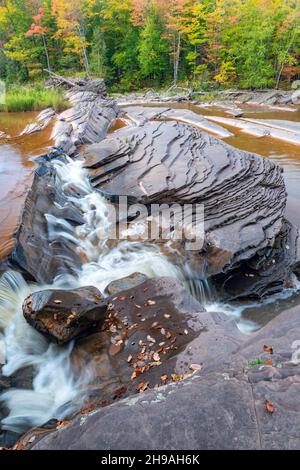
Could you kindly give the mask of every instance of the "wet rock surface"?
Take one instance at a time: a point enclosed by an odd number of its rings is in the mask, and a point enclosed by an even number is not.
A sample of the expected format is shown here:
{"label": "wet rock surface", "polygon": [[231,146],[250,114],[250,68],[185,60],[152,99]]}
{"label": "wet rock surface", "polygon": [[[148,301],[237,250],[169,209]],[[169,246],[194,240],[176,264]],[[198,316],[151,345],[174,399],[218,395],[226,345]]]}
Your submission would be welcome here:
{"label": "wet rock surface", "polygon": [[69,89],[66,95],[73,107],[65,111],[58,116],[52,134],[56,147],[71,155],[75,152],[78,146],[88,144],[99,142],[106,136],[108,130],[114,119],[118,117],[119,109],[113,99],[107,97],[104,81],[99,78],[94,80],[73,80],[74,86]]}
{"label": "wet rock surface", "polygon": [[[32,449],[158,449],[277,449],[300,449],[299,411],[300,407],[299,382],[300,368],[296,342],[300,335],[299,306],[280,315],[260,331],[248,337],[241,334],[235,325],[222,314],[208,315],[204,312],[199,314],[199,320],[205,328],[177,357],[177,364],[182,362],[203,364],[202,370],[183,380],[147,391],[134,397],[129,397],[104,408],[93,409],[77,416],[68,425],[36,442]],[[126,422],[126,426],[119,425]]]}
{"label": "wet rock surface", "polygon": [[122,108],[128,118],[137,125],[142,125],[151,120],[166,120],[181,121],[211,133],[221,138],[227,138],[233,136],[233,134],[224,128],[220,126],[210,122],[201,115],[197,114],[190,110],[180,109],[161,108],[141,107],[133,107]]}
{"label": "wet rock surface", "polygon": [[71,291],[61,290],[46,290],[34,293],[27,298],[23,305],[23,310],[24,316],[28,323],[50,340],[59,344],[65,344],[76,338],[87,334],[102,326],[106,317],[107,303],[103,300],[99,291],[94,287],[82,287]]}
{"label": "wet rock surface", "polygon": [[137,286],[141,284],[147,280],[147,276],[141,273],[133,273],[133,274],[124,278],[113,281],[106,287],[106,292],[110,295],[116,294],[124,290],[128,290],[129,289]]}
{"label": "wet rock surface", "polygon": [[[112,199],[122,195],[128,196],[131,202],[149,205],[154,203],[181,204],[204,204],[205,241],[203,249],[199,252],[190,252],[190,264],[197,273],[202,272],[216,282],[216,286],[227,298],[235,298],[241,295],[258,297],[281,289],[298,263],[298,231],[284,220],[284,214],[286,203],[286,194],[282,170],[272,162],[257,155],[238,150],[202,132],[180,123],[168,122],[147,122],[142,126],[119,130],[99,144],[88,147],[84,153],[86,167],[90,172],[90,179],[93,186],[99,189]],[[242,287],[238,282],[234,288],[234,293],[227,285],[235,269],[247,280]],[[280,257],[282,269],[278,269],[275,253]]]}
{"label": "wet rock surface", "polygon": [[27,125],[20,135],[22,136],[24,135],[28,135],[37,132],[39,132],[46,128],[50,123],[56,114],[54,110],[52,108],[48,108],[43,111],[37,116],[36,121]]}
{"label": "wet rock surface", "polygon": [[[24,273],[27,278],[42,283],[51,283],[55,276],[66,273],[74,273],[81,266],[82,261],[76,251],[76,246],[69,240],[59,234],[59,220],[68,221],[70,233],[78,225],[83,223],[81,214],[69,203],[62,188],[61,183],[51,162],[51,153],[46,159],[42,159],[41,165],[35,173],[33,183],[26,199],[22,215],[22,220],[16,235],[16,246],[8,261],[8,265]],[[65,158],[58,152],[53,152],[53,158]],[[51,223],[58,229],[50,230]]]}
{"label": "wet rock surface", "polygon": [[[188,293],[175,278],[158,278],[147,280],[138,286],[121,292],[106,299],[108,303],[107,317],[101,330],[89,336],[78,341],[72,355],[75,371],[89,370],[94,377],[88,388],[87,403],[98,403],[105,400],[109,403],[116,399],[172,380],[172,374],[177,374],[176,363],[178,354],[186,348],[188,344],[206,328],[199,318],[199,314],[204,311],[203,307]],[[180,369],[180,374],[192,374],[188,360]]]}

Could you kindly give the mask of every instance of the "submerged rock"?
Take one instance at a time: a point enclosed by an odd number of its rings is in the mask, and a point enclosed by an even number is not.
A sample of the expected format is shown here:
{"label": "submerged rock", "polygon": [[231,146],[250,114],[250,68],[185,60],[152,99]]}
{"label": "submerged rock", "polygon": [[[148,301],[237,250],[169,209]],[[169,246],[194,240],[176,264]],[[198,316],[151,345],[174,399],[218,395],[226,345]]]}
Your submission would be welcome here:
{"label": "submerged rock", "polygon": [[94,287],[83,287],[71,291],[61,290],[45,290],[31,294],[25,301],[23,305],[23,311],[25,318],[29,324],[52,341],[60,344],[64,344],[85,334],[91,333],[96,328],[100,328],[104,322],[106,315],[107,307],[107,303],[103,301],[100,292]]}
{"label": "submerged rock", "polygon": [[137,125],[142,125],[151,120],[172,120],[186,123],[211,133],[221,138],[226,138],[231,137],[234,135],[226,129],[220,126],[210,122],[203,116],[199,114],[197,114],[190,110],[182,109],[159,108],[143,107],[129,107],[124,109],[125,112],[129,119]]}
{"label": "submerged rock", "polygon": [[[145,204],[148,208],[152,204],[178,204],[182,207],[186,204],[202,204],[204,208],[204,228],[205,234],[203,248],[197,251],[189,251],[187,255],[194,271],[210,278],[225,297],[235,298],[241,295],[259,297],[283,288],[293,270],[297,268],[298,258],[298,231],[285,222],[286,192],[281,168],[269,160],[254,154],[236,149],[202,132],[180,123],[168,122],[148,122],[140,127],[121,129],[99,144],[88,147],[84,154],[86,167],[90,172],[91,183],[113,200],[124,195],[129,196],[130,202]],[[233,274],[245,273],[246,283],[237,283],[233,292],[226,286]],[[276,260],[278,255],[281,259],[280,270]],[[259,275],[259,286],[255,277]]]}

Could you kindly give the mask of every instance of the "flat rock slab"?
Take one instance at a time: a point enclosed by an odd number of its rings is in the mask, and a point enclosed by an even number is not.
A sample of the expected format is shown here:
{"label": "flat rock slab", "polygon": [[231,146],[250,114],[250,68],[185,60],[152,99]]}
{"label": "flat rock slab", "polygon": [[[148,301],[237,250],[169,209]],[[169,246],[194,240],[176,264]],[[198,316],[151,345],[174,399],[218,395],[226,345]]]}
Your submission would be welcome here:
{"label": "flat rock slab", "polygon": [[240,129],[247,134],[259,137],[268,137],[284,141],[293,144],[300,145],[300,129],[299,124],[289,121],[252,119],[248,118],[238,119],[227,118],[216,116],[206,116],[208,120]]}
{"label": "flat rock slab", "polygon": [[213,134],[214,135],[221,138],[233,137],[233,134],[224,128],[210,122],[201,115],[190,110],[180,109],[141,107],[127,107],[129,108],[124,108],[124,110],[129,119],[137,125],[142,125],[151,120],[172,120],[186,123]]}
{"label": "flat rock slab", "polygon": [[[250,336],[241,335],[220,315],[214,316],[215,326],[224,332],[216,339],[214,329],[207,328],[207,338],[197,351],[192,342],[185,351],[191,351],[191,359],[199,362],[205,358],[203,370],[189,378],[175,384],[170,384],[120,401],[102,409],[94,409],[83,415],[78,415],[71,423],[30,446],[35,450],[46,449],[54,449],[134,450],[138,449],[149,450],[159,449],[163,450],[246,449],[300,449],[300,376],[299,343],[296,347],[294,341],[299,341],[300,325],[299,306],[283,313],[258,332]],[[273,407],[273,413],[266,409],[266,399]],[[201,343],[202,332],[194,341]]]}

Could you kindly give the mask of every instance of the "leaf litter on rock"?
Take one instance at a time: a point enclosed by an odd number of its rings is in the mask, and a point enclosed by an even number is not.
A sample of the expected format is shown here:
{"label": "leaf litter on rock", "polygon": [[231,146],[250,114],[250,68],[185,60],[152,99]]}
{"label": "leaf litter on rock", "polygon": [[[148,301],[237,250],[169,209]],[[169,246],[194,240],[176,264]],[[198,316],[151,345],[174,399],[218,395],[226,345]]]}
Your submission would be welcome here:
{"label": "leaf litter on rock", "polygon": [[269,414],[273,414],[275,410],[275,409],[274,405],[269,401],[267,399],[264,401],[264,405],[266,409]]}

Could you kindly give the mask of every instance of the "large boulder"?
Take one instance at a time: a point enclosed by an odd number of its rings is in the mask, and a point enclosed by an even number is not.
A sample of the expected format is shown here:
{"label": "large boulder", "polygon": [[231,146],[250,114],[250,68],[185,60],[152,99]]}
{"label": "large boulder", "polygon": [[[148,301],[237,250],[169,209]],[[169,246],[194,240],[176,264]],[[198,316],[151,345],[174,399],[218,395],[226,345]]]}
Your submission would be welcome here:
{"label": "large boulder", "polygon": [[[300,424],[299,420],[300,398],[300,362],[299,345],[300,323],[299,306],[283,313],[258,332],[250,336],[241,335],[233,325],[220,314],[210,319],[215,325],[207,324],[206,331],[201,333],[179,356],[179,361],[203,363],[203,369],[187,379],[151,390],[134,397],[129,397],[104,408],[92,409],[80,414],[66,426],[30,445],[34,449],[62,449],[125,450],[140,449],[147,450],[162,449],[171,450],[182,449],[193,450],[216,449],[275,449],[288,450],[300,448]],[[38,435],[38,431],[32,431],[30,437]]]}
{"label": "large boulder", "polygon": [[[125,194],[131,202],[145,204],[148,208],[152,204],[203,204],[205,237],[203,250],[189,252],[190,263],[197,274],[210,278],[217,288],[225,297],[254,296],[259,297],[282,289],[290,280],[290,276],[298,261],[298,231],[285,220],[286,192],[281,168],[269,160],[254,154],[236,149],[215,138],[181,123],[169,122],[146,122],[144,126],[121,129],[98,144],[89,146],[84,152],[85,166],[89,171],[91,183],[113,201]],[[246,289],[240,282],[235,289],[227,287],[233,273],[238,272],[246,283]]]}
{"label": "large boulder", "polygon": [[[72,353],[72,359],[76,374],[80,374],[82,370],[91,372],[93,379],[88,386],[86,401],[88,405],[92,402],[98,403],[104,400],[110,403],[116,398],[136,393],[139,388],[151,388],[162,383],[160,378],[166,376],[165,381],[172,381],[172,374],[193,374],[189,368],[190,364],[188,359],[177,368],[178,356],[200,333],[205,335],[205,331],[208,327],[207,318],[203,322],[201,316],[204,311],[203,307],[183,288],[179,281],[173,278],[158,278],[147,280],[136,287],[115,294],[107,299],[108,305],[107,317],[101,330],[78,341]],[[208,325],[210,330],[213,322]]]}
{"label": "large boulder", "polygon": [[23,305],[23,311],[25,318],[29,324],[52,341],[61,344],[65,344],[76,338],[100,328],[105,321],[107,308],[107,302],[103,301],[100,292],[94,287],[83,287],[71,291],[63,290],[46,290],[33,293],[26,299]]}

